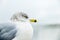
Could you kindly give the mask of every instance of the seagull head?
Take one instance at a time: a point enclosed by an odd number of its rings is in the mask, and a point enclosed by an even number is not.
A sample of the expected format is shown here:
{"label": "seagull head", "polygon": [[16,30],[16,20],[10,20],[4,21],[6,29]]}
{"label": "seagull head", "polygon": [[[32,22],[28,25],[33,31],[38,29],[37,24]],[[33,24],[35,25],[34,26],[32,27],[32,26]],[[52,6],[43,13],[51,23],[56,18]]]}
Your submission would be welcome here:
{"label": "seagull head", "polygon": [[18,21],[25,22],[27,21],[32,22],[37,22],[37,20],[32,18],[31,20],[27,14],[23,12],[20,12],[18,13],[13,14],[12,18],[11,16],[11,21],[15,21],[20,22]]}

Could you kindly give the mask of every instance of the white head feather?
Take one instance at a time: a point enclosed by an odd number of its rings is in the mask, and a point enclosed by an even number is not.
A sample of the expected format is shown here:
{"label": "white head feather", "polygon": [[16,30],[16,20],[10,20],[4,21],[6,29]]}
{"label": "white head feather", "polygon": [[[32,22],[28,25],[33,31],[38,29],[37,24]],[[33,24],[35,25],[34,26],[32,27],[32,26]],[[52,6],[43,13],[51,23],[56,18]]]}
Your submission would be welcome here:
{"label": "white head feather", "polygon": [[12,21],[27,21],[28,17],[29,18],[27,14],[22,12],[18,13],[13,14],[13,16],[11,18]]}

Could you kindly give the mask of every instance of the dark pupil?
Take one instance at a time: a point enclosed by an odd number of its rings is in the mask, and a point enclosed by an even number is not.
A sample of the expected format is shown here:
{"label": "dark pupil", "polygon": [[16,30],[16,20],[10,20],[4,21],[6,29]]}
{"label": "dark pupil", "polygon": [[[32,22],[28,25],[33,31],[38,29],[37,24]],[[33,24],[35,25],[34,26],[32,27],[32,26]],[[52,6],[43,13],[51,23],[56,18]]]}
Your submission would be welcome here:
{"label": "dark pupil", "polygon": [[28,16],[23,16],[26,18],[28,18]]}
{"label": "dark pupil", "polygon": [[29,17],[26,15],[22,15],[23,17],[27,19]]}

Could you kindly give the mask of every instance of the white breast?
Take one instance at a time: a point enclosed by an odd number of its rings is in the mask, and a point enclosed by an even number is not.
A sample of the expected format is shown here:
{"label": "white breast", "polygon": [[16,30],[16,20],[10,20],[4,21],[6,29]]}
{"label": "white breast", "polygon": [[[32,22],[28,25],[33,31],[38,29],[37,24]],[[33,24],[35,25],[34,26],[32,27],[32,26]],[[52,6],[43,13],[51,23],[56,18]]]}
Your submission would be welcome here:
{"label": "white breast", "polygon": [[17,30],[16,38],[12,40],[31,40],[33,35],[33,29],[30,23],[26,22],[19,22],[18,24],[17,22],[17,27],[16,27],[18,31]]}

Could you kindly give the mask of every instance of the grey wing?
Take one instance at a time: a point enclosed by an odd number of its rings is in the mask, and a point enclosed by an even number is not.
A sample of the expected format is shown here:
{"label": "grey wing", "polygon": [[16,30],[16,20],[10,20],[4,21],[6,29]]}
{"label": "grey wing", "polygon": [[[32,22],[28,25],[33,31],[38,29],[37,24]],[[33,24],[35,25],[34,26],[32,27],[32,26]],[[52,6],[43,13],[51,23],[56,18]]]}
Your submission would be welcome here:
{"label": "grey wing", "polygon": [[16,26],[10,23],[4,23],[0,24],[0,40],[12,40],[16,35],[17,31]]}

